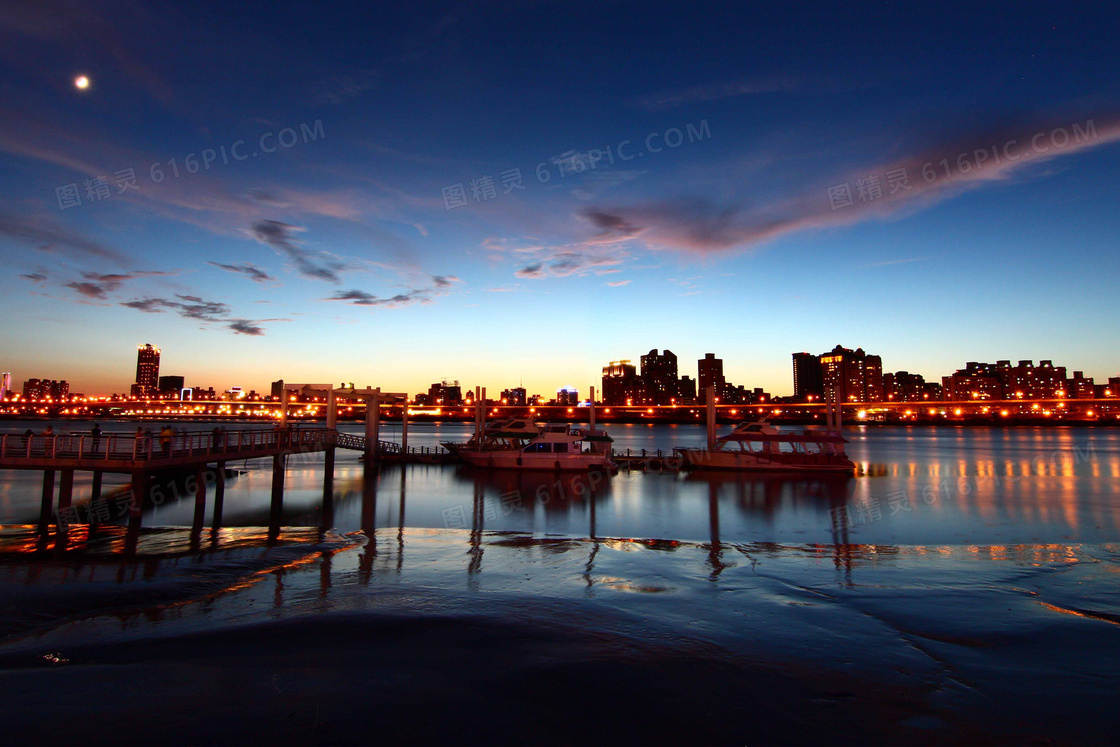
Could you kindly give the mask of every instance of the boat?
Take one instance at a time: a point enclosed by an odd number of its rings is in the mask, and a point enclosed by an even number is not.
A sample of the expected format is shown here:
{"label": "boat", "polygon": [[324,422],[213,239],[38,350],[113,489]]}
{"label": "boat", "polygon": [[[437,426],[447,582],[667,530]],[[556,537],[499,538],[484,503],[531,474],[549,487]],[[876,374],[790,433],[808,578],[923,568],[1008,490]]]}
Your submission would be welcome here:
{"label": "boat", "polygon": [[550,424],[542,427],[536,435],[525,440],[525,434],[514,431],[498,431],[487,435],[479,445],[461,445],[456,452],[459,457],[473,466],[501,469],[542,470],[618,470],[611,457],[612,438],[602,430],[572,428],[564,424]]}
{"label": "boat", "polygon": [[473,435],[467,442],[441,442],[442,446],[451,453],[458,454],[462,449],[477,450],[519,448],[542,432],[540,426],[530,420],[521,418],[514,418],[488,423],[480,439]]}
{"label": "boat", "polygon": [[741,423],[730,433],[717,439],[714,448],[681,448],[677,450],[686,460],[689,467],[699,469],[835,473],[854,472],[855,464],[845,455],[844,444],[848,442],[840,433],[832,430],[807,429],[799,432],[781,431],[764,421]]}

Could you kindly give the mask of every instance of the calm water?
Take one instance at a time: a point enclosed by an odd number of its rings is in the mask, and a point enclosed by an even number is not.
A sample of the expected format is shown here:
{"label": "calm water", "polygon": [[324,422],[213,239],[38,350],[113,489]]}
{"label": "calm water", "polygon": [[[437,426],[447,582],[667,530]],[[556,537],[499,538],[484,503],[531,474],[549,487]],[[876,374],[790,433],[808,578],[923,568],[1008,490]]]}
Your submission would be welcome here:
{"label": "calm water", "polygon": [[[269,538],[270,460],[228,465],[245,472],[227,484],[224,530],[191,537],[193,501],[167,500],[147,513],[135,558],[122,557],[124,527],[72,528],[73,554],[31,553],[38,510],[39,475],[9,471],[0,484],[0,673],[11,720],[5,724],[7,741],[70,744],[96,738],[108,743],[757,743],[918,743],[1115,744],[1116,660],[1120,655],[1120,431],[1105,429],[850,428],[850,453],[860,465],[860,477],[826,480],[623,471],[607,480],[419,465],[366,471],[354,453],[338,452],[335,532],[316,531],[322,490],[322,457],[295,456],[286,468],[285,531]],[[703,442],[701,427],[612,426],[617,448],[656,450]],[[470,426],[419,425],[410,430],[411,446],[465,439]],[[55,423],[55,431],[87,430],[90,424]],[[132,433],[134,424],[103,424],[105,430]]]}
{"label": "calm water", "polygon": [[[339,449],[335,472],[336,527],[341,533],[374,528],[478,529],[574,537],[602,536],[705,541],[717,534],[723,541],[890,544],[899,545],[1059,543],[1098,543],[1119,540],[1120,430],[1099,428],[989,428],[851,427],[849,453],[863,474],[851,479],[736,475],[732,473],[621,472],[608,479],[545,473],[493,472],[462,467],[414,465],[367,472],[357,453]],[[227,484],[225,522],[229,526],[266,526],[271,496],[271,460],[229,464],[244,473]],[[323,476],[321,455],[296,455],[290,459],[285,479],[285,525],[318,526]],[[703,444],[702,427],[618,424],[610,429],[617,451],[670,450],[675,446]],[[37,521],[40,474],[8,471],[0,483],[0,524],[25,524]],[[436,447],[441,441],[466,439],[470,425],[414,424],[409,430],[410,445]],[[187,526],[192,521],[193,501],[169,499],[145,515],[144,526]],[[88,475],[77,475],[77,501],[89,495]],[[90,423],[56,423],[57,432],[89,430]],[[399,425],[388,424],[382,438],[399,440]],[[131,432],[130,424],[102,424],[105,431]],[[106,476],[106,486],[125,484],[125,476]],[[24,425],[6,424],[6,432],[21,433]],[[361,423],[341,426],[360,434]],[[476,501],[481,527],[474,526]]]}

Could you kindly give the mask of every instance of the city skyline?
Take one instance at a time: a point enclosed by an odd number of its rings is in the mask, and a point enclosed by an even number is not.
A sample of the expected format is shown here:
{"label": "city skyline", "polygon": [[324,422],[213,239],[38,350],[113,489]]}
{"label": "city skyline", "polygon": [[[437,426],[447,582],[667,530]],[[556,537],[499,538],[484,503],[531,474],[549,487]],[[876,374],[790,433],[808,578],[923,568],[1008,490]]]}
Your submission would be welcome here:
{"label": "city skyline", "polygon": [[[269,381],[351,381],[415,393],[444,378],[547,394],[566,384],[586,390],[606,363],[666,344],[685,362],[715,351],[728,381],[790,395],[789,354],[855,344],[883,357],[885,370],[916,372],[935,382],[970,361],[1051,358],[1102,382],[1120,373],[1114,345],[1120,322],[1107,311],[1117,270],[1115,194],[1120,186],[1120,75],[1110,58],[1112,22],[1106,9],[1081,8],[1062,14],[942,8],[915,19],[900,11],[811,6],[797,10],[662,6],[657,13],[629,13],[624,6],[431,6],[431,13],[355,4],[339,13],[280,3],[262,16],[250,6],[202,4],[171,8],[123,4],[59,13],[44,4],[13,4],[0,20],[4,131],[0,138],[0,247],[11,269],[1,277],[5,371],[68,380],[75,391],[112,393],[129,383],[127,350],[146,339],[160,342],[172,372],[206,386],[266,389]],[[204,50],[188,42],[182,29],[205,25],[214,42]]]}
{"label": "city skyline", "polygon": [[[771,389],[755,385],[751,380],[736,382],[726,375],[725,360],[719,353],[707,352],[693,362],[675,354],[671,348],[653,348],[646,354],[612,360],[583,384],[573,380],[546,385],[539,390],[503,382],[462,380],[449,375],[405,391],[422,398],[441,386],[451,385],[468,398],[476,386],[487,388],[490,400],[498,400],[518,391],[523,396],[541,396],[545,399],[574,388],[584,400],[593,385],[597,401],[608,402],[608,377],[622,385],[629,381],[641,389],[650,386],[653,390],[634,397],[664,400],[659,404],[668,404],[676,395],[682,402],[703,400],[707,384],[729,388],[722,396],[737,399],[762,394],[766,397],[805,401],[804,396],[811,393],[820,401],[825,392],[829,400],[838,388],[845,393],[859,389],[860,395],[843,397],[843,401],[887,402],[897,374],[899,391],[914,387],[927,393],[926,399],[940,400],[942,385],[962,376],[994,376],[1011,369],[1011,360],[981,355],[985,362],[965,361],[948,370],[930,375],[883,363],[882,356],[864,351],[862,347],[848,348],[841,344],[817,354],[802,351],[790,354],[786,385]],[[275,393],[275,379],[263,384],[256,382],[215,386],[210,379],[178,375],[160,375],[159,367],[162,349],[147,342],[136,347],[134,382],[104,391],[86,391],[65,379],[31,377],[24,380],[23,388],[54,384],[88,397],[129,396],[136,398],[157,398],[171,390],[171,384],[213,394],[232,391]],[[1063,382],[1070,382],[1070,398],[1094,396],[1082,386],[1087,382],[1102,390],[1117,383],[1118,376],[1094,377],[1075,365],[1054,365],[1052,359],[1038,358],[1038,369],[1052,368]],[[293,384],[321,385],[340,382],[348,387],[344,376],[320,380],[288,381]],[[1034,367],[1034,358],[1018,359],[1015,370]],[[388,391],[385,385],[358,381],[358,387],[376,386]],[[619,405],[628,397],[613,391]],[[859,364],[851,371],[847,367],[850,357]],[[667,391],[683,384],[683,389]],[[948,396],[944,399],[970,399]],[[872,366],[865,369],[864,359]],[[13,373],[4,373],[11,380]]]}

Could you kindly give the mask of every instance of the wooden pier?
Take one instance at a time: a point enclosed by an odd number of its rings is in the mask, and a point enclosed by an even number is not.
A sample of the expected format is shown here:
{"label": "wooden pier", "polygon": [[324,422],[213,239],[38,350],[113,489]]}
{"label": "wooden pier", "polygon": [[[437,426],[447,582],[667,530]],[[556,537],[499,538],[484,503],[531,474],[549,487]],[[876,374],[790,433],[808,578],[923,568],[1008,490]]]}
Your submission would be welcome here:
{"label": "wooden pier", "polygon": [[[137,430],[136,434],[31,435],[7,434],[0,438],[0,469],[35,470],[43,472],[39,529],[40,536],[46,537],[52,522],[61,536],[77,514],[72,504],[75,472],[92,472],[91,505],[102,500],[102,477],[106,472],[130,475],[130,492],[116,518],[128,517],[130,539],[135,542],[145,506],[161,502],[166,490],[181,498],[194,498],[195,506],[192,528],[198,534],[203,529],[208,490],[214,489],[211,530],[221,527],[227,462],[267,458],[273,459],[273,476],[269,530],[278,534],[282,515],[285,465],[288,456],[322,452],[324,456],[323,523],[333,522],[333,486],[335,449],[340,448],[362,451],[368,460],[403,455],[399,444],[377,441],[377,450],[368,449],[368,439],[324,428],[278,428],[227,430],[180,432],[163,438],[159,432]],[[102,519],[114,518],[106,505]]]}

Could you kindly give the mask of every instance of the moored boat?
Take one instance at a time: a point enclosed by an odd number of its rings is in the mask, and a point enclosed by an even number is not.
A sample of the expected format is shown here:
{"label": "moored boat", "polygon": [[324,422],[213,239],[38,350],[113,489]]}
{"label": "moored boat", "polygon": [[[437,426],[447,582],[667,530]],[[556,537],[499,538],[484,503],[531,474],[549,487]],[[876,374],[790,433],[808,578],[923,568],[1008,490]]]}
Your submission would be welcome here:
{"label": "moored boat", "polygon": [[602,430],[570,428],[568,425],[545,425],[537,435],[525,440],[523,434],[497,435],[486,439],[478,446],[463,445],[455,452],[463,459],[474,466],[502,469],[545,470],[589,470],[593,469],[616,470],[617,466],[611,459],[611,438]]}
{"label": "moored boat", "polygon": [[481,439],[474,435],[467,442],[440,442],[447,451],[457,454],[463,449],[474,450],[494,450],[520,448],[541,433],[541,427],[530,420],[522,418],[512,418],[487,424]]}
{"label": "moored boat", "polygon": [[683,448],[678,450],[691,468],[708,469],[832,473],[852,472],[856,466],[846,455],[844,445],[848,441],[836,431],[807,429],[799,432],[783,432],[763,421],[739,424],[730,434],[717,438],[713,448]]}

